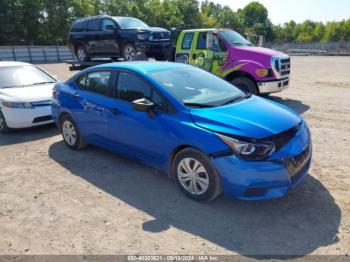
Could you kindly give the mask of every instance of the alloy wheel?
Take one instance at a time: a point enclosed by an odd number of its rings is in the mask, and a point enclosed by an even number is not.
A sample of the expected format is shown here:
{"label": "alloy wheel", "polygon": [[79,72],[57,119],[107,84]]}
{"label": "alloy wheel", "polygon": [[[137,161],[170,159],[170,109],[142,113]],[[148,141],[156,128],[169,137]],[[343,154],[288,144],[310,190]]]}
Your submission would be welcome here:
{"label": "alloy wheel", "polygon": [[209,176],[206,170],[202,164],[197,160],[193,158],[184,158],[179,162],[177,170],[177,175],[180,183],[183,188],[190,193],[194,195],[200,195],[206,192],[209,186]]}
{"label": "alloy wheel", "polygon": [[135,53],[135,48],[131,45],[127,45],[125,48],[124,52],[124,56],[127,61],[131,61],[134,57],[136,52]]}
{"label": "alloy wheel", "polygon": [[78,48],[77,53],[77,57],[79,61],[85,61],[86,58],[86,54],[84,49],[82,48]]}
{"label": "alloy wheel", "polygon": [[75,145],[77,137],[75,128],[73,124],[70,121],[66,120],[63,122],[62,129],[62,133],[65,140],[68,145],[73,146]]}

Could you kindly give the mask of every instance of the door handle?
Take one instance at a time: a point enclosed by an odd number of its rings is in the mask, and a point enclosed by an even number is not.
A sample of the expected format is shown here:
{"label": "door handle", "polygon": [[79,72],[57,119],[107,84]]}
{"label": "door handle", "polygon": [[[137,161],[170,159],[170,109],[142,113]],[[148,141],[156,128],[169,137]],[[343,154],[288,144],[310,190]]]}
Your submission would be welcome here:
{"label": "door handle", "polygon": [[113,115],[117,115],[121,114],[121,111],[119,109],[115,108],[109,108],[109,110]]}
{"label": "door handle", "polygon": [[78,92],[73,92],[70,94],[74,97],[79,98],[80,96]]}

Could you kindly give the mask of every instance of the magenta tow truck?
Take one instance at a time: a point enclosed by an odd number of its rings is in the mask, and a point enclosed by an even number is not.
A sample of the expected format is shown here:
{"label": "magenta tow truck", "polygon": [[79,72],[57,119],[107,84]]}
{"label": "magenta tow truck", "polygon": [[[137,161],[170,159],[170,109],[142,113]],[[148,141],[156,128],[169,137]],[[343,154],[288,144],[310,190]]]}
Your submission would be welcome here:
{"label": "magenta tow truck", "polygon": [[288,88],[290,72],[290,57],[283,53],[273,50],[259,47],[255,47],[247,40],[235,31],[227,29],[193,29],[189,30],[183,30],[180,34],[176,44],[175,61],[193,65],[215,74],[225,79],[243,90],[253,94],[262,95],[267,95],[271,93],[279,92]]}

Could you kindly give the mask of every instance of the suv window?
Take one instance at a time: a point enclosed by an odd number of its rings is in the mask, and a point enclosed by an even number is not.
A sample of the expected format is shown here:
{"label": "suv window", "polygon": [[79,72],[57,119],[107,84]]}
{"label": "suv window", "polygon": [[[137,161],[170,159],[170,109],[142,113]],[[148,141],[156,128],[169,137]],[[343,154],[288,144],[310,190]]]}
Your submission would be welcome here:
{"label": "suv window", "polygon": [[109,83],[111,76],[111,72],[109,71],[97,71],[95,72],[91,72],[87,74],[80,76],[77,80],[77,85],[83,90],[103,95],[108,96],[109,94]]}
{"label": "suv window", "polygon": [[189,33],[185,33],[183,39],[181,48],[184,49],[191,49],[192,42],[194,33],[192,32],[187,32]]}
{"label": "suv window", "polygon": [[87,31],[99,31],[99,24],[100,20],[98,19],[93,19],[95,20],[90,20],[87,25]]}
{"label": "suv window", "polygon": [[207,32],[200,32],[198,35],[197,45],[197,49],[207,49]]}
{"label": "suv window", "polygon": [[115,28],[116,28],[115,22],[113,20],[109,19],[103,19],[102,22],[102,31],[106,32],[110,32],[111,30],[106,29],[107,26],[112,25],[114,29]]}
{"label": "suv window", "polygon": [[72,26],[71,32],[80,32],[84,31],[86,24],[86,22],[84,21],[80,22],[75,22]]}

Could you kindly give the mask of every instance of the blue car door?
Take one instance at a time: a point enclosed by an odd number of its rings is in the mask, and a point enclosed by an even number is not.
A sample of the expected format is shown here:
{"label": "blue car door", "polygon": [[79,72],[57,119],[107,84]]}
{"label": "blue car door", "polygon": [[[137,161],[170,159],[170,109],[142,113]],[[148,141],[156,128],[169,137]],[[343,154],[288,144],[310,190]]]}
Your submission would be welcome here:
{"label": "blue car door", "polygon": [[73,94],[75,103],[79,105],[74,107],[72,111],[74,119],[75,119],[83,135],[88,142],[99,143],[103,143],[108,138],[108,129],[106,115],[109,111],[109,103],[111,99],[110,94],[110,87],[113,76],[112,71],[104,70],[98,70],[83,75],[78,78],[77,83],[79,87]]}
{"label": "blue car door", "polygon": [[[168,121],[169,115],[161,111],[164,104],[164,98],[149,84],[139,76],[129,72],[119,72],[117,81],[116,96],[113,105],[115,112],[110,111],[107,117],[108,121],[109,137],[115,149],[129,156],[153,165],[161,167],[166,162],[171,145],[171,135],[168,130]],[[154,115],[152,116],[145,112],[138,112],[133,110],[131,102],[141,98],[148,98],[158,105]]]}

